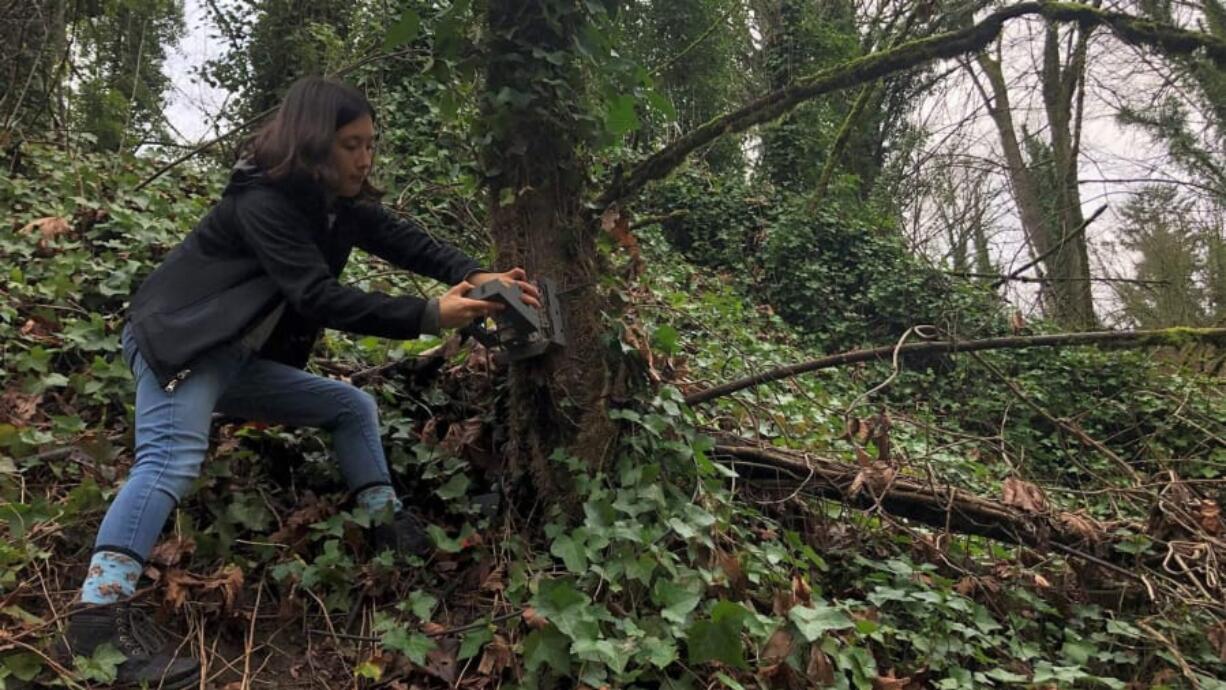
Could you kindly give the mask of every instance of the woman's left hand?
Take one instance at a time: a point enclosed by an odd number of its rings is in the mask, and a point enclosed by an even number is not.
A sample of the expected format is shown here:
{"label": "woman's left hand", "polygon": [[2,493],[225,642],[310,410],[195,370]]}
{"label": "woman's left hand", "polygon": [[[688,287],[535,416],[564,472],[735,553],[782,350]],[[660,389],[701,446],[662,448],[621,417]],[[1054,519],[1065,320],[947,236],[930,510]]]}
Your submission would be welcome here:
{"label": "woman's left hand", "polygon": [[517,267],[507,271],[499,273],[480,272],[471,274],[466,280],[474,285],[480,285],[491,280],[499,280],[508,285],[515,285],[519,287],[522,293],[522,301],[526,304],[535,308],[541,308],[539,288],[526,280],[526,271],[522,268]]}

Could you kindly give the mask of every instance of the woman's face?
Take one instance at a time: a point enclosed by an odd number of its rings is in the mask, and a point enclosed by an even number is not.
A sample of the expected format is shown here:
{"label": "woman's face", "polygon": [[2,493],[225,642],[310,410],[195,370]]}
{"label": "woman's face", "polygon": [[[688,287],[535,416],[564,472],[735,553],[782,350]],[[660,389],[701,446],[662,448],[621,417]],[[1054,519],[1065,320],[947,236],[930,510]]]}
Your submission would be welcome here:
{"label": "woman's face", "polygon": [[332,145],[331,165],[335,174],[336,187],[333,191],[340,197],[352,197],[358,195],[371,168],[373,160],[373,146],[375,133],[373,119],[368,115],[364,115],[338,129]]}

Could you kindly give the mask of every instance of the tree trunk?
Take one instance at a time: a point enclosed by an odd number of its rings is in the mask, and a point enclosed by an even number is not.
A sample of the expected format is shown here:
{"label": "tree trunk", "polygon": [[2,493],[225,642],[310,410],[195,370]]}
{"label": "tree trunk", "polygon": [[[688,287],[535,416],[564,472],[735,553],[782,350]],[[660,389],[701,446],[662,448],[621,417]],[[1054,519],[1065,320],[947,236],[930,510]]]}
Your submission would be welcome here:
{"label": "tree trunk", "polygon": [[[1041,79],[1052,144],[1053,158],[1051,168],[1057,190],[1053,213],[1044,202],[1042,186],[1036,176],[1042,172],[1027,164],[1013,119],[1008,89],[1000,62],[981,52],[976,58],[991,87],[991,94],[983,93],[1000,138],[1007,166],[1007,174],[1025,234],[1037,255],[1047,255],[1065,235],[1083,223],[1077,186],[1077,146],[1071,130],[1072,88],[1064,81],[1071,78],[1073,86],[1084,67],[1084,45],[1079,43],[1080,59],[1074,59],[1067,70],[1061,70],[1055,24],[1048,28]],[[1058,323],[1071,328],[1092,328],[1096,324],[1090,287],[1087,246],[1083,235],[1068,241],[1043,262],[1048,276],[1059,279],[1044,284],[1045,296],[1051,315]]]}
{"label": "tree trunk", "polygon": [[557,449],[595,469],[610,450],[615,429],[605,411],[610,377],[602,343],[601,303],[595,285],[601,263],[595,245],[596,227],[583,212],[581,201],[585,164],[578,157],[579,138],[585,127],[578,117],[582,84],[570,52],[583,15],[577,4],[547,17],[541,3],[495,0],[488,3],[489,53],[485,123],[489,142],[485,151],[491,225],[500,270],[522,265],[532,279],[551,278],[557,286],[567,344],[561,351],[511,364],[508,412],[509,438],[503,451],[512,472],[530,472],[533,488],[544,500],[566,504],[571,494],[568,470],[554,455]]}

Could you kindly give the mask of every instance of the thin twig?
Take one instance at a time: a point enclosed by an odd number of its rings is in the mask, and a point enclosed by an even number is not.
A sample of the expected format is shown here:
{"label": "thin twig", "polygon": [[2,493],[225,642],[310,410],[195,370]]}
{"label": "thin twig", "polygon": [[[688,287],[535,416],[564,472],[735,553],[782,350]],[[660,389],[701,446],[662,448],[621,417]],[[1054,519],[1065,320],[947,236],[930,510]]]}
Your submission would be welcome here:
{"label": "thin twig", "polygon": [[1081,235],[1108,207],[1104,203],[1075,229],[1064,236],[1049,249],[1018,269],[995,281],[990,285],[994,290],[1009,281],[1015,279],[1028,269],[1036,265],[1058,251],[1071,240]]}

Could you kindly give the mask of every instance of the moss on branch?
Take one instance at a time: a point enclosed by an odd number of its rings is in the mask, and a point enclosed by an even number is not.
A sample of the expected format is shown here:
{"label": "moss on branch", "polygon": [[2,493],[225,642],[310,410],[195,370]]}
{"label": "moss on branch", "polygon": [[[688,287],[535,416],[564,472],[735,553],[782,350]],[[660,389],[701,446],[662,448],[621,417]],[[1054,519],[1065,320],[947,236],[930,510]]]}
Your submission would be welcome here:
{"label": "moss on branch", "polygon": [[740,132],[783,116],[802,103],[825,94],[870,82],[895,73],[923,66],[934,61],[980,52],[998,37],[1006,21],[1023,16],[1041,16],[1052,21],[1106,26],[1127,43],[1152,47],[1166,54],[1185,55],[1201,51],[1220,65],[1226,66],[1226,42],[1213,36],[1134,16],[1074,3],[1024,2],[994,12],[978,22],[957,30],[915,40],[830,67],[763,96],[731,112],[708,121],[651,155],[613,183],[596,201],[596,208],[601,209],[640,190],[650,181],[662,178],[682,163],[689,154],[726,134]]}

